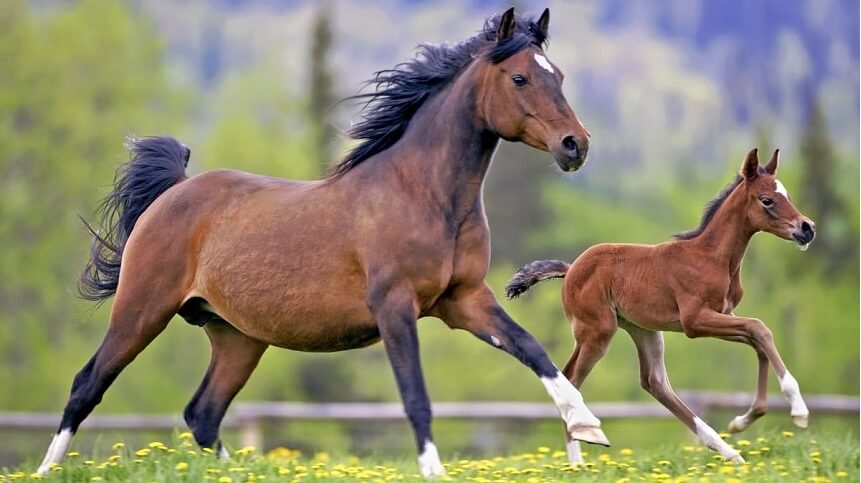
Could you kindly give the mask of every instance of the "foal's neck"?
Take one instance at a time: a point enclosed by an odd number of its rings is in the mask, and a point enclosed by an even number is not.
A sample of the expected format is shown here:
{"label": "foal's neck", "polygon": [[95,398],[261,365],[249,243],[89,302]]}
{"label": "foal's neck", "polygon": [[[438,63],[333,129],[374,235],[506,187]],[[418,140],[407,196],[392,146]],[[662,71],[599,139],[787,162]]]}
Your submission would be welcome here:
{"label": "foal's neck", "polygon": [[726,265],[731,275],[738,272],[747,248],[752,237],[756,232],[747,217],[745,202],[744,186],[737,186],[720,207],[700,235],[693,240],[704,248],[720,263]]}
{"label": "foal's neck", "polygon": [[477,112],[477,97],[479,89],[473,69],[467,68],[453,82],[431,97],[414,115],[401,139],[380,158],[378,169],[390,171],[394,177],[405,183],[413,196],[443,210],[459,222],[476,207],[481,198],[483,182],[499,140],[496,134],[487,129]]}

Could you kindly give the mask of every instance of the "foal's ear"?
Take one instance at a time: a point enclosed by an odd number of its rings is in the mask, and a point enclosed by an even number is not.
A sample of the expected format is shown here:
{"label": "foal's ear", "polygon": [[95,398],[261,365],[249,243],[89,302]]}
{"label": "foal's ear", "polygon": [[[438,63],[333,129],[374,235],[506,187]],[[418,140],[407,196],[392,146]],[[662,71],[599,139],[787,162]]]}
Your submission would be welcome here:
{"label": "foal's ear", "polygon": [[747,154],[743,162],[739,173],[747,179],[752,179],[757,177],[758,173],[759,166],[758,155],[758,151],[755,147]]}
{"label": "foal's ear", "polygon": [[500,42],[510,37],[515,31],[515,24],[514,7],[509,7],[502,15],[500,19],[497,31],[497,41]]}
{"label": "foal's ear", "polygon": [[765,167],[766,172],[771,175],[775,174],[779,166],[779,149],[776,149],[773,154],[771,159]]}
{"label": "foal's ear", "polygon": [[543,37],[546,38],[548,37],[549,24],[550,18],[550,12],[549,8],[545,8],[543,12],[537,21],[537,25]]}

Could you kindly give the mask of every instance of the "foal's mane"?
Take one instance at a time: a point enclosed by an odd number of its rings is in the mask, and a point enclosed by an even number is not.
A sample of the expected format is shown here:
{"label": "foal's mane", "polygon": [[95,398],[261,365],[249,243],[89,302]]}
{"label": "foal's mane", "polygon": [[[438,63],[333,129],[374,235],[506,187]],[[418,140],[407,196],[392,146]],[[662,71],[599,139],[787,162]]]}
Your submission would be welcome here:
{"label": "foal's mane", "polygon": [[393,68],[379,71],[363,85],[376,87],[374,92],[351,96],[346,100],[361,99],[365,101],[362,111],[363,119],[348,131],[348,137],[362,141],[330,169],[330,176],[338,176],[348,171],[367,159],[389,148],[401,138],[414,114],[426,101],[450,82],[483,50],[483,57],[493,63],[499,63],[530,45],[544,47],[547,39],[534,19],[515,16],[515,32],[503,42],[496,42],[501,14],[486,20],[482,29],[475,35],[454,45],[442,44],[438,45],[420,44],[415,57],[397,65]]}
{"label": "foal's mane", "polygon": [[673,238],[679,240],[689,240],[694,238],[701,234],[712,219],[720,207],[728,197],[743,180],[742,175],[737,175],[735,179],[724,188],[716,197],[709,201],[704,210],[699,226],[695,229],[676,234]]}

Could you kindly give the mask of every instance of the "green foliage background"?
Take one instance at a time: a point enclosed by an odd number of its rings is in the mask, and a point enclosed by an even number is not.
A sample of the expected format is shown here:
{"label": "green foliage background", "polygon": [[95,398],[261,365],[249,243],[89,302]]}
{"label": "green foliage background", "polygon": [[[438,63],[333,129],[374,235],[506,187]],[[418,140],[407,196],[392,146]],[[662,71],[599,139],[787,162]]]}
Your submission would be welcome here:
{"label": "green foliage background", "polygon": [[[332,139],[330,124],[342,114],[325,106],[336,94],[294,87],[296,76],[311,70],[314,84],[353,93],[326,56],[332,30],[317,17],[309,42],[317,47],[306,69],[285,71],[277,53],[263,51],[231,64],[213,82],[196,80],[174,59],[157,20],[165,15],[165,5],[156,1],[146,9],[110,0],[85,0],[69,4],[34,4],[13,0],[0,3],[0,411],[61,411],[73,376],[96,349],[106,325],[108,306],[96,309],[74,298],[75,284],[90,242],[76,214],[87,216],[109,188],[115,167],[125,156],[121,141],[129,134],[173,134],[193,147],[190,171],[226,167],[302,180],[318,177],[325,169],[322,153],[345,151],[343,139]],[[596,150],[582,175],[564,179],[552,170],[548,156],[522,146],[504,145],[487,182],[486,198],[494,239],[494,264],[489,280],[498,294],[516,266],[540,257],[572,259],[590,245],[605,241],[655,243],[696,224],[702,206],[731,178],[742,155],[753,143],[768,151],[776,137],[783,141],[782,178],[798,207],[817,220],[821,235],[806,254],[768,235],[756,236],[743,268],[746,297],[737,312],[761,318],[773,329],[778,346],[805,393],[859,394],[858,168],[857,115],[854,138],[833,137],[823,113],[814,109],[797,136],[782,133],[778,113],[765,113],[758,129],[732,124],[720,109],[723,93],[702,74],[688,71],[676,50],[654,38],[639,39],[639,48],[664,69],[619,85],[616,117],[591,107],[576,89],[567,96],[592,131]],[[269,350],[239,400],[392,401],[398,397],[381,345],[366,350],[324,355]],[[509,357],[431,319],[420,321],[423,362],[433,400],[547,400],[537,378]],[[208,363],[208,343],[201,331],[177,319],[116,381],[97,412],[179,412],[192,394]],[[667,335],[667,363],[675,388],[752,391],[755,383],[755,356],[746,346]],[[317,424],[273,426],[268,443],[343,451],[392,450],[411,446],[404,424],[387,428]],[[527,448],[561,438],[557,425],[497,426],[442,422],[435,429],[442,446],[469,452],[486,450],[489,446]],[[559,283],[549,282],[506,308],[545,345],[558,365],[564,364],[573,344],[559,305]],[[636,356],[622,334],[583,388],[586,401],[649,399],[637,383]],[[635,444],[688,438],[676,422],[608,422],[610,439]],[[588,60],[566,72],[571,80],[591,69],[613,69],[610,60],[625,54],[613,33],[588,31],[605,48],[600,58],[577,52]],[[682,103],[682,124],[638,119],[662,99]],[[15,433],[16,445],[0,441],[0,462],[15,462],[44,441]],[[774,413],[763,420],[763,427],[786,427],[790,418]],[[470,34],[481,20],[477,13],[465,29],[450,33],[453,40]],[[438,19],[425,10],[416,13],[412,24]],[[648,146],[650,151],[629,158],[624,150]],[[351,33],[337,31],[334,42],[349,42]],[[386,54],[389,66],[402,58]],[[364,77],[372,71],[357,60]],[[82,444],[95,444],[90,434]],[[554,50],[566,43],[555,39]]]}

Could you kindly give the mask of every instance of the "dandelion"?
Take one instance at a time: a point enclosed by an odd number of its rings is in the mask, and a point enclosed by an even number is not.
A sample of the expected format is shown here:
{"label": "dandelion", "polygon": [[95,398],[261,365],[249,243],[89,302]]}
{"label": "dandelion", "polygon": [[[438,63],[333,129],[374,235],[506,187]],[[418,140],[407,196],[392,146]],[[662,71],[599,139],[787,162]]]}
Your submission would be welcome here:
{"label": "dandelion", "polygon": [[782,434],[782,436],[786,438],[790,438],[794,437],[794,433],[791,431],[783,431]]}
{"label": "dandelion", "polygon": [[121,442],[117,442],[113,444],[112,448],[115,450],[120,450],[124,448],[125,446],[125,444]]}
{"label": "dandelion", "polygon": [[165,447],[164,443],[157,441],[153,442],[150,442],[148,445],[149,448],[157,449],[166,448],[166,445]]}
{"label": "dandelion", "polygon": [[742,440],[737,441],[738,446],[748,446],[752,443],[748,440],[746,440],[742,439]]}
{"label": "dandelion", "polygon": [[252,446],[248,446],[237,450],[233,453],[239,456],[246,456],[254,451],[255,451],[256,448]]}
{"label": "dandelion", "polygon": [[845,471],[837,471],[835,474],[836,477],[843,478],[848,477],[848,473]]}
{"label": "dandelion", "polygon": [[231,478],[227,476],[223,476],[216,480],[220,483],[232,483],[232,478]]}
{"label": "dandelion", "polygon": [[135,455],[142,457],[144,457],[150,454],[151,450],[146,448],[142,449],[141,449],[135,452]]}
{"label": "dandelion", "polygon": [[175,465],[175,469],[178,471],[180,471],[188,469],[189,466],[187,462],[180,462]]}
{"label": "dandelion", "polygon": [[79,456],[80,454],[80,453],[76,451],[72,451],[67,453],[67,457],[73,458]]}
{"label": "dandelion", "polygon": [[42,475],[38,473],[33,473],[29,475],[29,478],[34,479],[42,479]]}
{"label": "dandelion", "polygon": [[91,481],[102,481],[103,479],[103,478],[99,476],[95,476],[91,478]]}
{"label": "dandelion", "polygon": [[543,446],[539,447],[538,446],[537,451],[540,453],[548,453],[550,452],[550,448]]}
{"label": "dandelion", "polygon": [[633,455],[633,450],[632,450],[628,448],[624,448],[619,451],[619,453],[620,455],[625,456],[629,456]]}
{"label": "dandelion", "polygon": [[193,438],[193,434],[191,432],[187,432],[187,431],[179,434],[179,438],[182,440],[189,440]]}

